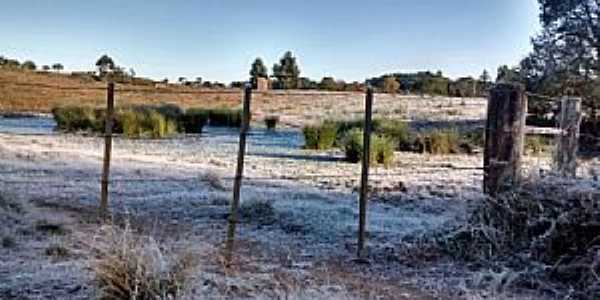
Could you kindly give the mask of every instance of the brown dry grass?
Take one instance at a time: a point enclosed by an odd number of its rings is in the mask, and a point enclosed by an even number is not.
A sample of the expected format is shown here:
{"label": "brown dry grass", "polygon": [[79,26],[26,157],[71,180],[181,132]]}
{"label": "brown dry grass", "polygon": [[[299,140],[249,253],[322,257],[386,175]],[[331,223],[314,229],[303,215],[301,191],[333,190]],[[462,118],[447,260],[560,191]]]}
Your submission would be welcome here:
{"label": "brown dry grass", "polygon": [[[46,113],[56,106],[74,105],[105,106],[106,98],[106,83],[83,77],[76,77],[65,74],[28,72],[17,70],[0,69],[0,112],[39,112]],[[364,107],[364,94],[360,92],[293,91],[283,91],[254,92],[252,102],[253,121],[262,121],[269,116],[276,115],[280,116],[280,124],[287,126],[301,127],[308,124],[315,124],[326,119],[354,119],[363,117]],[[238,89],[202,89],[172,85],[156,87],[151,85],[117,84],[115,97],[117,106],[144,104],[172,103],[185,108],[193,107],[214,108],[228,107],[241,107],[242,91]],[[424,97],[377,94],[374,106],[374,115],[387,118],[440,119],[481,119],[485,113],[485,101],[481,99],[470,99],[434,97]],[[461,107],[459,115],[451,116],[443,112],[446,107]],[[469,105],[459,106],[459,103],[467,101]],[[444,104],[440,109],[440,103]]]}
{"label": "brown dry grass", "polygon": [[197,259],[189,252],[179,255],[174,254],[167,246],[161,244],[151,237],[139,236],[132,231],[131,227],[127,226],[123,229],[113,226],[104,226],[101,230],[101,234],[97,235],[91,244],[96,258],[92,260],[91,266],[102,294],[102,299],[175,299],[182,294],[186,283],[198,263]]}
{"label": "brown dry grass", "polygon": [[[79,105],[102,106],[106,104],[106,83],[80,77],[75,77],[64,74],[27,72],[18,70],[11,70],[1,69],[0,74],[0,111],[8,111],[49,112],[54,106]],[[241,93],[239,90],[203,90],[173,86],[158,88],[147,85],[118,84],[116,94],[117,105],[152,104],[156,104],[164,102],[173,103],[183,107],[197,106],[216,107],[229,107],[238,105]],[[119,90],[127,90],[127,92],[119,92]]]}

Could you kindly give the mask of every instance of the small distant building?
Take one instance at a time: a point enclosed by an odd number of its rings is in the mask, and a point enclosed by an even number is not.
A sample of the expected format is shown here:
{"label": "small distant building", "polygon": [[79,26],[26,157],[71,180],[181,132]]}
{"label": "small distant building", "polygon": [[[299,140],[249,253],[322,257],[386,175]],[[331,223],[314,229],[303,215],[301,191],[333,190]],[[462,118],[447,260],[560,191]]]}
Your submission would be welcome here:
{"label": "small distant building", "polygon": [[256,90],[259,91],[268,91],[269,89],[270,82],[268,78],[257,78],[257,83]]}

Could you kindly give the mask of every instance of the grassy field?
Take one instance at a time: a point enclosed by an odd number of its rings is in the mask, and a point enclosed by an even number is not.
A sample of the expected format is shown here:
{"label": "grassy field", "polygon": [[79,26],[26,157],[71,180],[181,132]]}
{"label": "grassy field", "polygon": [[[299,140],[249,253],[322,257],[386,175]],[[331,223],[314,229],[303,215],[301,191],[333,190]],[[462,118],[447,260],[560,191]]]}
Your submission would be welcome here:
{"label": "grassy field", "polygon": [[[56,106],[77,105],[104,106],[106,99],[106,83],[96,81],[90,78],[69,76],[65,74],[26,72],[20,71],[0,70],[0,112],[35,112],[48,113]],[[270,116],[280,116],[280,125],[298,127],[310,124],[314,124],[326,119],[350,119],[362,117],[364,109],[364,94],[360,92],[338,92],[296,91],[280,91],[254,92],[252,106],[253,120],[260,121]],[[460,120],[483,120],[487,101],[480,98],[455,98],[422,96],[406,96],[383,94],[377,94],[374,103],[374,115],[380,117],[399,118],[413,120],[445,121]],[[166,103],[175,104],[183,108],[195,107],[212,108],[232,108],[241,106],[242,91],[238,89],[202,89],[172,85],[157,87],[150,85],[117,84],[116,89],[116,100],[117,106]]]}
{"label": "grassy field", "polygon": [[[106,105],[106,83],[94,80],[90,78],[72,76],[65,74],[30,72],[1,69],[0,74],[0,111],[48,112],[54,107],[62,105],[80,105],[85,104],[95,106]],[[177,104],[183,107],[194,106],[231,106],[236,105],[240,97],[240,91],[231,89],[225,90],[204,90],[172,85],[158,88],[151,85],[117,84],[116,98],[118,105],[141,104],[154,104],[162,102],[169,102]],[[128,90],[126,92],[118,90]]]}

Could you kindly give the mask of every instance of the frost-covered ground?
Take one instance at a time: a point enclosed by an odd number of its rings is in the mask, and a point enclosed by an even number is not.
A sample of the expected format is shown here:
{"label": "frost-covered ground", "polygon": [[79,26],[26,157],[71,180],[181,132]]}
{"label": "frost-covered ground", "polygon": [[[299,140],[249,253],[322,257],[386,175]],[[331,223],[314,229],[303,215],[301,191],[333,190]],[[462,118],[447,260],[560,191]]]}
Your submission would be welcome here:
{"label": "frost-covered ground", "polygon": [[[251,273],[223,274],[205,272],[198,276],[196,294],[216,296],[223,291],[211,290],[212,282],[220,281],[244,291],[250,297],[273,297],[266,285],[286,273],[297,290],[315,293],[303,298],[353,298],[352,290],[360,291],[360,298],[426,298],[430,297],[451,298],[478,295],[472,274],[463,266],[451,264],[412,265],[402,261],[395,250],[402,241],[445,229],[465,221],[471,203],[481,199],[482,159],[480,155],[431,156],[396,152],[396,163],[389,169],[372,169],[372,197],[368,212],[369,247],[372,258],[371,266],[353,264],[358,219],[357,194],[360,166],[343,162],[341,153],[334,151],[324,153],[302,150],[302,136],[297,130],[283,129],[273,132],[256,129],[250,133],[242,197],[243,202],[259,200],[272,202],[276,213],[274,221],[265,223],[246,221],[239,226],[240,251],[255,269]],[[116,138],[114,142],[110,191],[110,206],[113,213],[126,213],[149,224],[160,223],[183,232],[187,240],[217,248],[223,240],[237,150],[237,131],[209,127],[201,136],[188,136],[162,140],[131,140]],[[76,207],[87,211],[98,206],[103,139],[78,135],[24,135],[0,133],[0,191],[48,207]],[[22,292],[33,298],[39,292],[49,296],[54,288],[84,298],[90,295],[89,276],[82,261],[76,259],[59,263],[27,251],[1,250],[0,295]],[[540,169],[549,169],[549,156],[527,158],[527,169],[537,174]],[[586,176],[598,168],[598,160],[591,160],[580,171]],[[70,213],[63,222],[75,224],[76,213]],[[70,275],[50,277],[40,270]],[[57,281],[48,287],[49,278]],[[91,230],[88,225],[81,230]]]}

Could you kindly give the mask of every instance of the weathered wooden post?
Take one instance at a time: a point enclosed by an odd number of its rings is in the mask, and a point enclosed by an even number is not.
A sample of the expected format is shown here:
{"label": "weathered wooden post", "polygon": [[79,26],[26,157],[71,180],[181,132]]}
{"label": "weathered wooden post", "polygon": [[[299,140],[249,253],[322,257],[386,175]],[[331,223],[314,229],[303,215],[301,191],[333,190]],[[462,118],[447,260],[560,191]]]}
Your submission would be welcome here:
{"label": "weathered wooden post", "polygon": [[558,174],[565,177],[573,178],[576,176],[577,166],[577,159],[578,143],[580,132],[580,126],[582,118],[581,105],[581,98],[564,97],[561,101],[561,110],[559,118],[559,122],[561,133],[558,137],[558,143],[555,155],[555,167]]}
{"label": "weathered wooden post", "polygon": [[495,196],[499,193],[507,190],[520,182],[521,176],[521,162],[524,149],[525,131],[525,124],[527,112],[527,97],[522,86],[514,84],[498,84],[490,93],[488,104],[485,134],[484,169],[484,192],[491,196]]}
{"label": "weathered wooden post", "polygon": [[359,225],[358,238],[357,255],[359,259],[363,259],[365,256],[366,230],[368,194],[368,180],[370,160],[370,143],[372,128],[372,112],[373,90],[370,86],[366,91],[365,106],[365,118],[363,138],[362,172],[361,175],[361,183],[359,199]]}
{"label": "weathered wooden post", "polygon": [[234,179],[233,198],[231,204],[225,251],[225,261],[227,266],[231,266],[235,238],[236,226],[239,221],[240,194],[243,176],[244,159],[246,148],[246,139],[249,128],[250,116],[250,105],[252,93],[252,85],[247,84],[244,91],[243,114],[243,122],[240,130],[239,147],[236,174]]}
{"label": "weathered wooden post", "polygon": [[103,166],[103,171],[101,181],[101,190],[100,213],[101,217],[106,218],[108,211],[108,190],[110,169],[110,165],[112,146],[112,134],[114,115],[114,83],[109,81],[107,88],[107,108],[105,118],[105,144]]}

